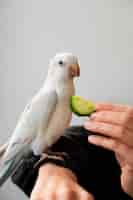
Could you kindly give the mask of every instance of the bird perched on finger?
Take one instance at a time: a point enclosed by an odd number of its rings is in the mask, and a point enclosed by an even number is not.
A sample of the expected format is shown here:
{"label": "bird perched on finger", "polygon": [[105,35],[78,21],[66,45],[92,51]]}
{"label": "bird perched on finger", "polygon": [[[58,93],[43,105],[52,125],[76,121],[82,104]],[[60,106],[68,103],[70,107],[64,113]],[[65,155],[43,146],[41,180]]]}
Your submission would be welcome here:
{"label": "bird perched on finger", "polygon": [[59,139],[65,128],[69,126],[71,120],[72,114],[70,107],[70,98],[75,92],[74,82],[74,78],[80,76],[80,70],[79,65],[78,58],[70,53],[60,53],[62,54],[57,54],[54,58],[50,60],[49,65],[48,73],[45,81],[43,85],[31,100],[29,104],[25,108],[24,112],[22,113],[15,129],[7,145],[3,146],[1,153],[3,154],[0,165],[0,186],[13,174],[21,160],[24,155],[31,151],[36,155],[40,155]]}

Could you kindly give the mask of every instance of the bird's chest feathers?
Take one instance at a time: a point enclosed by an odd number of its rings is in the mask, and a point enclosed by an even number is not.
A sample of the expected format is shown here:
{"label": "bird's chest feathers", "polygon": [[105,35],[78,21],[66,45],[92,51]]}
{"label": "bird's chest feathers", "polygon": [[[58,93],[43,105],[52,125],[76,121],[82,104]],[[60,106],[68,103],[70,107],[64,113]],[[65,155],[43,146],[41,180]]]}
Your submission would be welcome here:
{"label": "bird's chest feathers", "polygon": [[71,82],[57,84],[55,89],[57,93],[59,99],[62,99],[67,100],[65,99],[70,98],[70,96],[74,95],[75,91],[74,85],[72,80]]}
{"label": "bird's chest feathers", "polygon": [[47,129],[44,130],[40,133],[42,133],[37,139],[35,143],[36,144],[38,144],[34,146],[39,146],[39,149],[44,149],[44,147],[52,145],[63,133],[64,129],[68,127],[71,120],[72,114],[71,110],[70,109],[70,98],[73,94],[74,96],[74,89],[73,84],[69,84],[67,85],[61,85],[55,89],[57,94],[57,101],[54,112],[53,112],[48,124]]}
{"label": "bird's chest feathers", "polygon": [[73,94],[74,96],[74,89],[71,85],[71,87],[67,86],[63,86],[59,88],[58,87],[56,91],[57,93],[58,99],[56,108],[56,112],[60,112],[58,113],[63,116],[64,115],[69,112],[70,112],[70,98]]}

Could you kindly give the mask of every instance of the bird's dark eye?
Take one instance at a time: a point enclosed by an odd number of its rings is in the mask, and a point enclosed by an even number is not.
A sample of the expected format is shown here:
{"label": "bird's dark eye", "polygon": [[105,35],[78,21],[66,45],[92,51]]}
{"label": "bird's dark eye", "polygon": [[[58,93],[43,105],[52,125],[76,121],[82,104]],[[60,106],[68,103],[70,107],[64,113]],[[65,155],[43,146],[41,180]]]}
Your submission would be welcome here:
{"label": "bird's dark eye", "polygon": [[59,63],[59,65],[63,65],[63,61],[61,60],[57,63]]}

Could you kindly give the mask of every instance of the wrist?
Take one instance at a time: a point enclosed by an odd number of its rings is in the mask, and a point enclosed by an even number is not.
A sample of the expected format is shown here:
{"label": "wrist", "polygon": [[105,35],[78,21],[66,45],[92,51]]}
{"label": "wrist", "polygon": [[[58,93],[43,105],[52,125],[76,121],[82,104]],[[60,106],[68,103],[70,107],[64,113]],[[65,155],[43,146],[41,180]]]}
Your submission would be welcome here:
{"label": "wrist", "polygon": [[55,165],[56,164],[51,163],[47,163],[43,165],[42,165],[39,170],[39,178],[44,179],[42,178],[46,179],[46,177],[61,176],[66,177],[70,177],[68,178],[74,181],[77,182],[77,178],[76,176],[70,169]]}

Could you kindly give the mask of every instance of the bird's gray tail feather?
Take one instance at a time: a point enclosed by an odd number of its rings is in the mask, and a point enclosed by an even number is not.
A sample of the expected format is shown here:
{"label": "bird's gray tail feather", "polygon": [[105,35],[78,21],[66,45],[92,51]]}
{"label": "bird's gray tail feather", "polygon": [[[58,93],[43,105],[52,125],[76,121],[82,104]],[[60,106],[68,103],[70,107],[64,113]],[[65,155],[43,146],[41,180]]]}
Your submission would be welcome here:
{"label": "bird's gray tail feather", "polygon": [[14,174],[17,169],[18,169],[21,164],[21,162],[26,154],[29,152],[29,147],[27,146],[24,147],[26,148],[22,148],[12,157],[9,158],[11,159],[4,161],[5,162],[1,163],[0,168],[0,188],[8,178]]}
{"label": "bird's gray tail feather", "polygon": [[0,188],[4,183],[15,171],[17,169],[20,162],[18,161],[21,161],[17,159],[17,156],[16,159],[10,160],[9,160],[6,162],[4,164],[1,168],[0,171]]}

